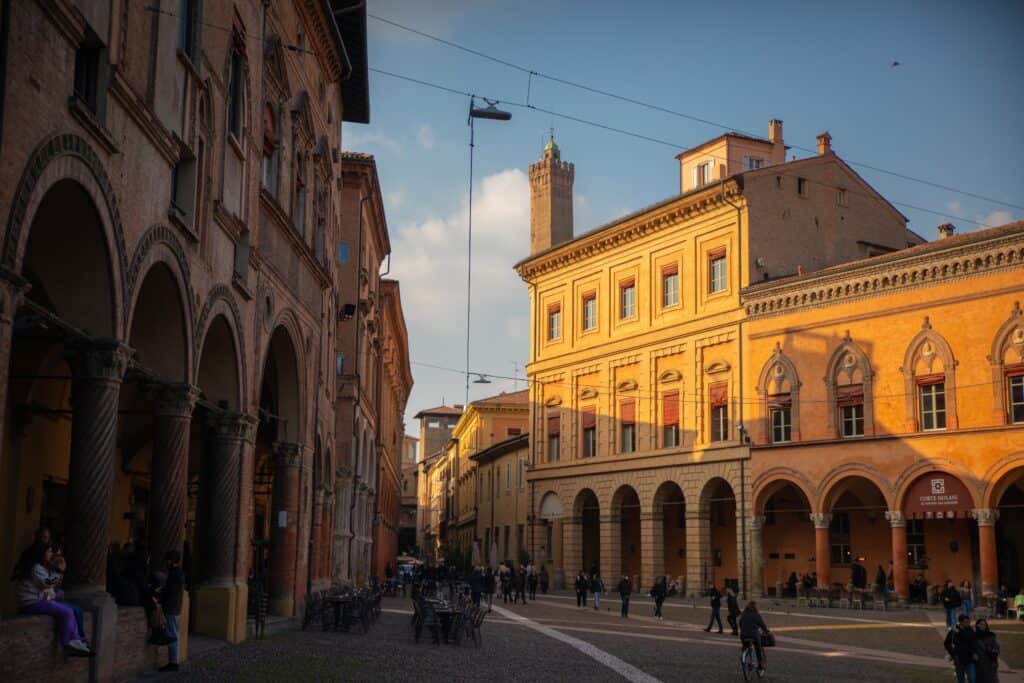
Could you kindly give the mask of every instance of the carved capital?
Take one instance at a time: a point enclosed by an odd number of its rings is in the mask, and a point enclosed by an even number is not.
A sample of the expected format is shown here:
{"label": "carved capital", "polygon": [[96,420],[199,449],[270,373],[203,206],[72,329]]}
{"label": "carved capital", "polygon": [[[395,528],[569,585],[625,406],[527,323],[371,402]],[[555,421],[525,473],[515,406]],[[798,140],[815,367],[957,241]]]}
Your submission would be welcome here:
{"label": "carved capital", "polygon": [[275,462],[278,467],[292,467],[297,468],[301,465],[302,457],[302,444],[291,442],[275,442],[273,445],[273,451],[275,455]]}
{"label": "carved capital", "polygon": [[974,509],[972,512],[972,516],[977,522],[978,526],[994,526],[999,517],[999,511],[996,509]]}
{"label": "carved capital", "polygon": [[829,529],[833,517],[832,513],[812,512],[809,517],[816,529]]}
{"label": "carved capital", "polygon": [[148,398],[155,402],[155,411],[158,416],[187,417],[191,416],[196,402],[199,396],[199,389],[193,385],[186,383],[163,384],[159,383],[150,383],[145,389]]}
{"label": "carved capital", "polygon": [[906,526],[906,517],[904,512],[900,511],[885,511],[885,517],[890,523],[893,528],[902,528]]}
{"label": "carved capital", "polygon": [[254,417],[245,414],[226,411],[212,411],[207,418],[207,424],[214,433],[214,438],[221,440],[229,440],[254,441],[257,421]]}
{"label": "carved capital", "polygon": [[765,520],[765,516],[761,515],[755,515],[750,517],[748,521],[751,531],[761,531],[763,527]]}
{"label": "carved capital", "polygon": [[75,380],[106,380],[120,382],[123,378],[133,352],[131,348],[114,339],[98,338],[89,340],[79,339],[69,339],[65,344],[65,356],[71,367]]}

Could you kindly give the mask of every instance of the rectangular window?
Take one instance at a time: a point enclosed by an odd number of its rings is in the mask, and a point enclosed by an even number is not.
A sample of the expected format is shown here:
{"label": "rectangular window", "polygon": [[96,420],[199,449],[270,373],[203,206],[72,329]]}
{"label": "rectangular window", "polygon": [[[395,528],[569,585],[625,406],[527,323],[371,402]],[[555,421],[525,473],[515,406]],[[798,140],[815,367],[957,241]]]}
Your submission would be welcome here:
{"label": "rectangular window", "polygon": [[587,331],[597,328],[597,315],[596,292],[590,292],[583,295],[582,324],[582,330]]}
{"label": "rectangular window", "polygon": [[525,480],[525,468],[526,462],[523,458],[519,460],[518,478],[517,482],[519,487],[522,488],[524,484]]}
{"label": "rectangular window", "polygon": [[636,313],[636,288],[634,279],[629,279],[620,283],[620,319],[627,319],[635,317]]}
{"label": "rectangular window", "polygon": [[764,160],[756,157],[744,156],[743,161],[743,166],[744,170],[753,170],[761,168],[763,166]]}
{"label": "rectangular window", "polygon": [[521,428],[508,428],[506,431],[508,437],[517,436],[521,435]]}
{"label": "rectangular window", "polygon": [[920,409],[920,423],[922,431],[944,430],[946,426],[945,398],[944,391],[944,382],[935,382],[919,385]]}
{"label": "rectangular window", "polygon": [[662,433],[662,448],[671,448],[679,446],[679,393],[675,391],[662,394],[662,418],[663,422]]}
{"label": "rectangular window", "polygon": [[194,29],[195,21],[194,10],[195,0],[180,0],[178,11],[178,35],[177,48],[191,59],[193,55],[194,39]]}
{"label": "rectangular window", "polygon": [[86,108],[94,114],[98,113],[99,103],[101,59],[104,53],[102,44],[94,33],[87,29],[87,34],[75,54],[73,91],[76,98],[84,104]]}
{"label": "rectangular window", "polygon": [[1011,424],[1024,423],[1024,370],[1020,370],[1021,374],[1012,375],[1007,378],[1008,392],[1008,414]]}
{"label": "rectangular window", "polygon": [[597,447],[596,430],[596,409],[592,407],[582,409],[582,418],[581,422],[582,434],[582,457],[587,458],[596,456]]}
{"label": "rectangular window", "polygon": [[908,561],[908,566],[916,568],[924,568],[926,560],[924,524],[924,520],[920,519],[910,519],[906,521],[906,537]]}
{"label": "rectangular window", "polygon": [[679,304],[678,276],[678,264],[673,264],[662,269],[662,306],[666,308],[672,306]]}
{"label": "rectangular window", "polygon": [[556,340],[560,338],[561,334],[561,315],[560,304],[553,304],[548,306],[548,340]]}
{"label": "rectangular window", "polygon": [[864,435],[864,404],[863,385],[838,386],[836,396],[840,419],[840,433],[842,437],[855,437]]}
{"label": "rectangular window", "polygon": [[[236,139],[241,140],[243,112],[243,59],[241,54],[237,49],[233,49],[230,56],[228,94],[228,132],[234,135]],[[235,30],[232,35],[233,41],[238,42],[245,41]]]}
{"label": "rectangular window", "polygon": [[621,451],[624,453],[633,453],[636,449],[635,401],[631,399],[621,401],[620,408],[621,438]]}
{"label": "rectangular window", "polygon": [[808,186],[807,179],[797,177],[797,185],[798,195],[806,197],[808,192]]}
{"label": "rectangular window", "polygon": [[709,292],[713,294],[726,290],[726,251],[723,247],[712,251],[708,253],[709,275]]}
{"label": "rectangular window", "polygon": [[715,442],[728,440],[729,436],[728,411],[728,386],[726,382],[719,382],[711,385],[709,389],[709,398],[711,425],[710,441]]}
{"label": "rectangular window", "polygon": [[511,469],[511,462],[506,462],[505,483],[505,490],[507,491],[511,489],[512,476]]}
{"label": "rectangular window", "polygon": [[345,355],[341,352],[336,352],[336,375],[340,377],[345,374]]}
{"label": "rectangular window", "polygon": [[848,193],[846,189],[842,188],[836,188],[835,195],[836,206],[844,207],[848,206]]}
{"label": "rectangular window", "polygon": [[853,560],[850,547],[850,525],[848,512],[834,512],[829,531],[830,549],[830,560],[832,565],[849,566]]}
{"label": "rectangular window", "polygon": [[693,172],[693,184],[695,188],[705,185],[711,182],[713,173],[714,163],[711,159],[694,167]]}
{"label": "rectangular window", "polygon": [[560,417],[556,415],[548,417],[547,428],[547,462],[558,462],[560,454]]}
{"label": "rectangular window", "polygon": [[771,425],[771,434],[773,443],[785,443],[791,441],[791,400],[789,394],[769,395],[768,401],[770,411]]}

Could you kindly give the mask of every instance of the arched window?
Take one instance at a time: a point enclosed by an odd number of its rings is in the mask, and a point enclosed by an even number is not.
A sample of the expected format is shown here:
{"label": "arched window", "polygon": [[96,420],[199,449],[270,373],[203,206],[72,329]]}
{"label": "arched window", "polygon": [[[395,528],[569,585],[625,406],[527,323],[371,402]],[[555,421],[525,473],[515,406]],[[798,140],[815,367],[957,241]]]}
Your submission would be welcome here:
{"label": "arched window", "polygon": [[909,344],[901,371],[904,376],[904,386],[906,413],[905,418],[905,431],[933,431],[957,428],[955,370],[957,363],[946,340],[932,329],[929,318],[925,317],[921,330]]}
{"label": "arched window", "polygon": [[874,434],[872,386],[874,374],[867,357],[858,345],[854,343],[848,332],[831,357],[825,379],[829,404],[832,408],[828,411],[830,428],[837,438],[851,438]]}
{"label": "arched window", "polygon": [[228,133],[234,136],[237,141],[241,142],[244,119],[245,79],[245,40],[244,33],[236,26],[232,31],[228,79],[227,126]]}
{"label": "arched window", "polygon": [[300,151],[295,156],[295,160],[293,172],[294,176],[293,208],[292,215],[293,222],[296,229],[300,235],[305,235],[306,180],[305,157]]}
{"label": "arched window", "polygon": [[800,382],[794,365],[782,351],[778,341],[772,355],[763,367],[758,382],[758,396],[761,408],[759,424],[758,443],[785,443],[799,440],[799,398]]}
{"label": "arched window", "polygon": [[276,195],[277,189],[278,161],[277,118],[273,106],[269,102],[264,105],[263,116],[262,178],[262,187],[272,194]]}
{"label": "arched window", "polygon": [[992,383],[994,403],[994,421],[998,424],[1024,424],[1024,319],[1019,302],[1015,302],[1010,317],[998,330],[988,359],[992,370]]}

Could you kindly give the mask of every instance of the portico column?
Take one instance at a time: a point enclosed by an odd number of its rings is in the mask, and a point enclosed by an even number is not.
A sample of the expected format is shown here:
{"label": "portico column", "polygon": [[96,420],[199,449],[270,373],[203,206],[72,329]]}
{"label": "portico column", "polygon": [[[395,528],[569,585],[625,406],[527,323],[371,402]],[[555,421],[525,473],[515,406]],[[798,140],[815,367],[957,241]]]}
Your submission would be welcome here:
{"label": "portico column", "polygon": [[165,553],[170,550],[182,551],[186,523],[189,438],[192,413],[199,390],[190,384],[153,384],[146,391],[155,402],[155,433],[152,456],[149,525],[149,542],[152,565],[162,566]]}
{"label": "portico column", "polygon": [[103,593],[106,588],[106,569],[110,532],[118,416],[119,392],[131,353],[129,348],[114,339],[66,341],[67,356],[72,372],[72,421],[66,517],[68,521],[67,538],[68,585],[80,593]]}
{"label": "portico column", "polygon": [[686,580],[685,593],[690,596],[700,595],[703,591],[707,582],[713,579],[713,569],[710,565],[711,559],[711,530],[709,513],[701,513],[699,509],[694,509],[687,505],[686,512]]}
{"label": "portico column", "polygon": [[[622,572],[621,553],[621,538],[622,530],[621,519],[619,515],[602,515],[600,522],[600,542],[599,573],[606,584],[606,589],[611,590],[612,584],[610,583],[613,579],[616,583]],[[589,566],[586,571],[590,571]]]}
{"label": "portico column", "polygon": [[886,511],[885,516],[891,525],[892,536],[893,589],[898,597],[905,600],[909,597],[909,577],[906,532],[906,521],[905,514],[901,511]]}
{"label": "portico column", "polygon": [[297,443],[276,442],[274,446],[275,460],[275,471],[273,489],[273,516],[271,522],[271,559],[270,574],[271,612],[280,616],[291,616],[294,610],[295,571],[298,534],[298,518],[299,476],[302,457],[302,445]]}
{"label": "portico column", "polygon": [[637,591],[647,591],[654,585],[655,577],[664,573],[663,530],[660,523],[664,520],[662,515],[656,516],[652,513],[642,513],[640,518],[641,570],[640,585],[632,587]]}
{"label": "portico column", "polygon": [[311,541],[308,560],[312,582],[315,587],[320,578],[321,560],[323,550],[321,546],[321,536],[323,527],[324,491],[324,486],[318,484],[314,492],[314,502],[310,537]]}
{"label": "portico column", "polygon": [[[579,518],[567,517],[562,520],[562,551],[563,571],[568,585],[571,577],[575,577],[582,568],[582,526]],[[589,567],[583,570],[589,572]]]}
{"label": "portico column", "polygon": [[830,569],[831,565],[829,535],[830,526],[833,515],[831,513],[811,512],[810,518],[815,528],[815,549],[817,584],[818,588],[831,588]]}
{"label": "portico column", "polygon": [[986,596],[995,594],[998,588],[998,562],[996,544],[995,524],[999,516],[999,511],[995,509],[974,509],[972,515],[978,523],[979,539],[979,552],[981,583],[981,595]]}
{"label": "portico column", "polygon": [[[26,280],[8,269],[0,267],[0,388],[0,416],[6,415],[6,405],[9,384],[10,356],[13,339],[13,322],[24,295],[31,288]],[[4,443],[3,436],[3,430],[6,420],[0,419],[0,444]],[[4,454],[0,447],[0,461]]]}
{"label": "portico column", "polygon": [[748,523],[750,543],[750,593],[752,597],[758,598],[764,596],[763,557],[763,525],[766,517],[762,515],[754,515],[749,518]]}
{"label": "portico column", "polygon": [[350,579],[349,556],[349,549],[352,532],[351,503],[353,470],[345,464],[337,467],[335,485],[337,502],[335,508],[333,536],[333,564],[331,572],[334,583],[339,585],[348,584]]}

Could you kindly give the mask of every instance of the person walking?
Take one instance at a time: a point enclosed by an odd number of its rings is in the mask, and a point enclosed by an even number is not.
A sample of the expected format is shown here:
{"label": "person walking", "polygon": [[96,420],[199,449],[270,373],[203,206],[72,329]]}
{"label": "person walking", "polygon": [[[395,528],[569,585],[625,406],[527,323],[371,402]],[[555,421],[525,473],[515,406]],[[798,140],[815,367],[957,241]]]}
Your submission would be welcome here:
{"label": "person walking", "polygon": [[512,579],[510,571],[507,565],[503,565],[500,571],[500,580],[502,593],[503,603],[507,605],[510,601],[512,596]]}
{"label": "person walking", "polygon": [[603,583],[596,572],[591,575],[589,586],[589,589],[593,596],[593,605],[595,610],[599,610],[599,606],[601,595],[603,591]]}
{"label": "person walking", "polygon": [[969,617],[970,617],[973,606],[974,599],[973,586],[969,580],[965,580],[961,582],[959,589],[961,598],[961,613]]}
{"label": "person walking", "polygon": [[727,610],[727,620],[732,630],[732,635],[738,635],[738,618],[741,614],[737,598],[735,593],[731,588],[727,588],[726,592]]}
{"label": "person walking", "polygon": [[479,607],[481,602],[481,596],[483,592],[484,585],[484,577],[480,566],[474,567],[474,569],[469,579],[471,599],[474,606]]}
{"label": "person walking", "polygon": [[588,580],[582,569],[578,573],[575,579],[575,587],[577,602],[577,607],[581,608],[586,606],[587,598],[587,592]]}
{"label": "person walking", "polygon": [[710,598],[711,614],[708,625],[704,630],[706,632],[711,632],[713,623],[717,622],[718,626],[718,634],[724,633],[722,622],[720,617],[721,593],[713,583],[709,581],[708,586],[707,594]]}
{"label": "person walking", "polygon": [[526,594],[526,583],[527,579],[525,566],[524,568],[521,564],[519,569],[515,574],[513,581],[515,594],[514,593],[513,604],[517,604],[519,600],[522,600],[523,605],[527,605]]}
{"label": "person walking", "polygon": [[538,577],[536,568],[531,564],[527,569],[527,578],[529,598],[531,601],[536,599],[536,595],[538,582]]}
{"label": "person walking", "polygon": [[620,596],[621,605],[620,616],[627,619],[629,615],[629,604],[632,590],[630,580],[628,575],[623,575],[618,585],[618,592]]}
{"label": "person walking", "polygon": [[998,672],[1000,649],[995,633],[989,627],[987,620],[983,618],[977,620],[975,624],[975,631],[977,642],[978,659],[976,665],[977,683],[998,683]]}
{"label": "person walking", "polygon": [[654,616],[660,620],[663,619],[662,612],[662,606],[667,593],[666,576],[660,576],[656,581],[650,592],[650,596],[654,599],[655,605],[655,609]]}
{"label": "person walking", "polygon": [[164,561],[167,577],[162,587],[159,591],[159,601],[164,613],[166,623],[165,634],[170,641],[167,645],[168,651],[168,663],[158,670],[164,672],[179,671],[178,657],[179,653],[179,620],[182,608],[185,577],[181,568],[181,556],[178,550],[168,550],[164,556]]}
{"label": "person walking", "polygon": [[881,565],[877,565],[874,590],[877,595],[886,595],[887,577],[885,571]]}
{"label": "person walking", "polygon": [[492,611],[493,596],[495,591],[495,576],[493,570],[488,566],[484,575],[484,588],[487,598],[488,612]]}
{"label": "person walking", "polygon": [[950,580],[947,580],[944,588],[940,596],[946,615],[946,624],[948,629],[952,630],[957,627],[957,612],[961,605],[961,598],[960,593]]}
{"label": "person walking", "polygon": [[546,596],[549,586],[549,576],[546,567],[542,566],[539,573],[539,582],[541,593]]}
{"label": "person walking", "polygon": [[977,636],[971,625],[969,616],[961,614],[958,619],[957,626],[949,631],[944,642],[945,649],[949,654],[956,668],[957,683],[976,683],[976,663],[979,659]]}

